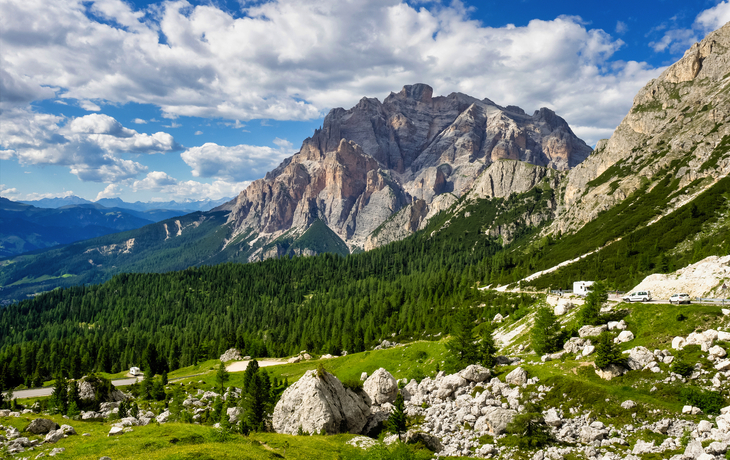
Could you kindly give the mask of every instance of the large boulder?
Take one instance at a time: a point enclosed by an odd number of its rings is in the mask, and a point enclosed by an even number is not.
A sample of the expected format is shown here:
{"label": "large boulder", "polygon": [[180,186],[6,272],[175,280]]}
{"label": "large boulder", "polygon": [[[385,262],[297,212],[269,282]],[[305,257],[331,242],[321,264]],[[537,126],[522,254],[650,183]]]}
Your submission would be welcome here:
{"label": "large boulder", "polygon": [[316,370],[310,370],[295,383],[285,390],[275,408],[272,421],[274,430],[279,433],[296,434],[300,429],[307,432],[312,433],[324,431],[329,434],[348,432],[358,434],[365,427],[370,411],[368,406],[359,395],[344,387],[336,377],[326,372],[319,376]]}
{"label": "large boulder", "polygon": [[242,360],[242,357],[239,351],[235,348],[231,348],[224,352],[219,358],[221,362],[234,361],[238,361]]}
{"label": "large boulder", "polygon": [[504,433],[507,427],[517,413],[515,410],[509,409],[505,409],[501,407],[489,406],[482,411],[483,415],[477,419],[474,428],[476,431],[484,434],[490,434],[494,436]]}
{"label": "large boulder", "polygon": [[505,379],[506,383],[517,385],[522,385],[526,383],[528,378],[527,373],[522,367],[517,367],[506,376]]}
{"label": "large boulder", "polygon": [[616,377],[623,375],[627,370],[623,367],[615,364],[611,364],[604,369],[596,368],[595,371],[598,376],[605,380],[610,380]]}
{"label": "large boulder", "polygon": [[455,390],[468,384],[466,379],[457,374],[453,374],[442,378],[439,383],[438,390],[436,396],[441,399],[445,399],[449,397],[453,394]]}
{"label": "large boulder", "polygon": [[580,337],[581,338],[599,336],[603,332],[608,330],[608,325],[603,324],[605,325],[595,326],[586,325],[580,328],[578,332]]}
{"label": "large boulder", "polygon": [[59,425],[55,422],[49,419],[41,418],[37,418],[32,421],[25,429],[26,432],[37,435],[44,434],[48,433],[59,428]]}
{"label": "large boulder", "polygon": [[367,378],[363,384],[363,391],[367,394],[372,405],[380,405],[386,403],[391,403],[395,401],[398,391],[397,381],[388,371],[383,368],[378,368],[371,376]]}
{"label": "large boulder", "polygon": [[458,372],[458,375],[467,380],[467,381],[479,383],[482,382],[491,376],[491,371],[488,369],[478,364],[473,364]]}
{"label": "large boulder", "polygon": [[640,370],[650,363],[655,360],[654,354],[645,347],[639,346],[628,350],[628,354],[627,363],[630,369],[635,370]]}

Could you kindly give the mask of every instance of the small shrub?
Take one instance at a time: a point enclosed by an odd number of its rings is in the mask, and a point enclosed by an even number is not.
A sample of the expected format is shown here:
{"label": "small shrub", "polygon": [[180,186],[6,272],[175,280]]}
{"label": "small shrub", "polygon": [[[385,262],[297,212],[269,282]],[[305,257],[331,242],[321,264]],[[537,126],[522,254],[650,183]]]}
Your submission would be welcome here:
{"label": "small shrub", "polygon": [[680,399],[686,404],[700,408],[705,414],[720,414],[720,409],[726,405],[724,397],[718,392],[710,391],[705,391],[695,387],[686,387],[681,390],[680,395]]}
{"label": "small shrub", "polygon": [[675,373],[684,377],[691,375],[695,368],[683,360],[675,360],[671,367],[671,371]]}
{"label": "small shrub", "polygon": [[347,379],[342,381],[343,386],[348,389],[352,390],[352,391],[357,393],[359,391],[363,389],[363,383],[360,379],[350,378],[352,379]]}
{"label": "small shrub", "polygon": [[471,393],[472,398],[474,398],[478,395],[477,394],[484,392],[484,388],[482,386],[478,385],[476,386],[475,386]]}
{"label": "small shrub", "polygon": [[676,316],[676,321],[681,322],[687,319],[687,315],[686,317],[683,313],[678,313]]}
{"label": "small shrub", "polygon": [[412,380],[416,380],[416,382],[420,383],[426,376],[425,372],[420,367],[416,367],[410,371],[407,377],[409,381]]}

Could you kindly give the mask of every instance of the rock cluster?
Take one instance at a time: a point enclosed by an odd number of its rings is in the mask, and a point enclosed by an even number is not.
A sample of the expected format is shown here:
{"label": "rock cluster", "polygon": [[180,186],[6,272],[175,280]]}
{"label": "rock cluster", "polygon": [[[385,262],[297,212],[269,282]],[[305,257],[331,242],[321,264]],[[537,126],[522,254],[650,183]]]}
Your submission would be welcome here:
{"label": "rock cluster", "polygon": [[241,356],[240,351],[234,348],[230,348],[225,352],[219,358],[221,362],[235,361],[239,361],[243,359],[242,354]]}

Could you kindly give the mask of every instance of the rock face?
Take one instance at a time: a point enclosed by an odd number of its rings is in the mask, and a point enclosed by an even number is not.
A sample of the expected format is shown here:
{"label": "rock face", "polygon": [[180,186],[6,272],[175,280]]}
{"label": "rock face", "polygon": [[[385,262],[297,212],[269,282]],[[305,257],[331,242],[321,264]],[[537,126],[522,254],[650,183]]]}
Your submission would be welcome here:
{"label": "rock face", "polygon": [[59,428],[59,425],[55,422],[49,419],[37,418],[32,421],[24,430],[32,434],[38,435],[39,434],[45,434],[51,431]]}
{"label": "rock face", "polygon": [[[701,179],[707,179],[669,202],[661,211],[666,215],[687,201],[686,195],[694,196],[730,172],[730,161],[725,157],[711,166],[708,162],[723,138],[730,133],[730,95],[724,91],[730,60],[730,25],[726,24],[689,49],[683,58],[665,70],[658,78],[651,81],[635,96],[632,109],[609,139],[597,142],[594,154],[567,174],[562,205],[550,230],[563,232],[576,230],[593,219],[601,212],[614,206],[639,189],[647,179],[651,182],[662,178],[669,170],[679,189]],[[672,166],[674,160],[690,159],[681,166]]]}
{"label": "rock face", "polygon": [[[428,217],[449,206],[460,196],[473,188],[482,197],[507,196],[511,193],[529,190],[546,177],[554,177],[553,170],[564,171],[581,163],[591,152],[590,148],[573,134],[566,122],[549,109],[543,108],[529,115],[517,107],[504,108],[487,99],[481,100],[459,93],[434,97],[432,88],[423,84],[405,86],[399,93],[392,93],[382,102],[373,98],[364,98],[352,109],[334,109],[326,116],[322,128],[304,142],[299,152],[286,160],[263,179],[254,182],[231,203],[229,221],[235,228],[233,237],[255,233],[270,240],[290,229],[299,234],[319,218],[351,248],[369,248],[406,236],[419,228]],[[372,233],[401,208],[396,224],[379,236]],[[252,256],[263,258],[263,252]]]}
{"label": "rock face", "polygon": [[322,376],[318,376],[316,370],[310,370],[294,384],[285,390],[275,408],[272,421],[274,429],[277,433],[296,434],[300,428],[304,431],[311,433],[324,431],[329,434],[349,432],[359,434],[366,424],[370,413],[369,408],[359,395],[344,387],[340,381],[334,376],[325,372]]}
{"label": "rock face", "polygon": [[378,368],[371,376],[367,378],[363,384],[363,391],[367,394],[372,405],[381,405],[385,403],[393,403],[398,393],[398,387],[397,382],[393,376],[388,371],[383,368]]}

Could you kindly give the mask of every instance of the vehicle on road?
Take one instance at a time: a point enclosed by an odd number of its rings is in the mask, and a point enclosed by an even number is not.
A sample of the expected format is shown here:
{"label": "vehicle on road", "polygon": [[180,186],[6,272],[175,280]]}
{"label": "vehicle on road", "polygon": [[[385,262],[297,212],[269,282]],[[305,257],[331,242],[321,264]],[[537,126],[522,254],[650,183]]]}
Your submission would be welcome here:
{"label": "vehicle on road", "polygon": [[677,293],[679,294],[674,294],[670,297],[669,302],[671,304],[690,304],[691,302],[690,297],[688,294],[684,293]]}
{"label": "vehicle on road", "polygon": [[623,300],[627,302],[647,302],[652,300],[650,291],[635,291],[623,297]]}

